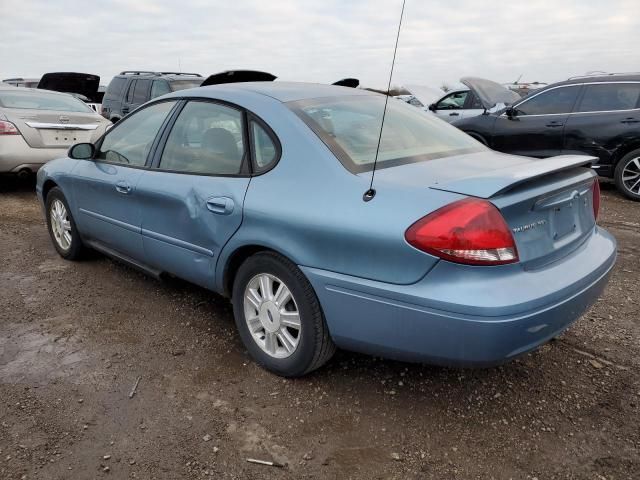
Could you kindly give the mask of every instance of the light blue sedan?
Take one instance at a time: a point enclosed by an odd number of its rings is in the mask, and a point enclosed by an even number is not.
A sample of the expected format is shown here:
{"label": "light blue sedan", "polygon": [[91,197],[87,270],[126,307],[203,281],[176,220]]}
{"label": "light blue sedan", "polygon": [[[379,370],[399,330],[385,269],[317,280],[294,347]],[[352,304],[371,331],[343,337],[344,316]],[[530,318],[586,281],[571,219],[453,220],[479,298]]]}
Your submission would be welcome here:
{"label": "light blue sedan", "polygon": [[302,376],[326,363],[338,347],[387,357],[449,365],[494,365],[528,352],[562,332],[598,298],[616,259],[616,244],[612,236],[595,224],[601,195],[588,157],[566,156],[540,160],[495,153],[450,125],[402,102],[388,102],[373,185],[375,196],[369,192],[385,100],[382,95],[343,87],[281,82],[257,82],[204,87],[167,95],[144,105],[117,124],[94,144],[75,144],[67,158],[52,161],[38,172],[37,193],[43,204],[53,244],[62,257],[75,261],[86,247],[95,249],[156,276],[170,273],[231,298],[237,327],[249,354],[265,368],[285,376]]}

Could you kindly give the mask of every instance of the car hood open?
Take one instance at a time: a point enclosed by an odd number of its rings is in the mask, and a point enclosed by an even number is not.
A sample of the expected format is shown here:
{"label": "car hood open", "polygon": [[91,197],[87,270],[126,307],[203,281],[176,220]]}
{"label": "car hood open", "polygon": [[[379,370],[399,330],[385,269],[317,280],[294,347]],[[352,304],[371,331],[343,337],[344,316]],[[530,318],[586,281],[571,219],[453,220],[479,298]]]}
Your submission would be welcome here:
{"label": "car hood open", "polygon": [[423,104],[424,107],[427,107],[441,98],[445,93],[441,90],[431,87],[419,85],[404,85],[404,88],[419,101]]}
{"label": "car hood open", "polygon": [[267,72],[248,70],[231,70],[209,75],[200,86],[205,86],[232,83],[253,82],[265,82],[274,81],[277,77]]}
{"label": "car hood open", "polygon": [[54,72],[44,74],[40,80],[37,87],[39,89],[51,90],[66,93],[73,93],[82,95],[92,101],[95,101],[100,81],[100,77],[92,74],[71,72]]}
{"label": "car hood open", "polygon": [[352,88],[356,88],[358,87],[360,83],[358,79],[354,78],[344,78],[333,83],[332,85],[341,86]]}
{"label": "car hood open", "polygon": [[508,89],[502,85],[490,80],[476,77],[464,77],[459,80],[462,83],[475,93],[480,100],[484,108],[488,110],[500,104],[509,105],[522,98],[517,93]]}

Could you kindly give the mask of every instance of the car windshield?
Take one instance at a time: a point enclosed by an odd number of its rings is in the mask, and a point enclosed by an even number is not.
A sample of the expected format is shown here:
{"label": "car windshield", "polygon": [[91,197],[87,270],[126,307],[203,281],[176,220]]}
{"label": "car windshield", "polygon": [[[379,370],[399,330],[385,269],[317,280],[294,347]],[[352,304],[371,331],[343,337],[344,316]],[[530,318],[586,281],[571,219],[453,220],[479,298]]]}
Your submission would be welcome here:
{"label": "car windshield", "polygon": [[[289,107],[320,137],[347,169],[355,173],[368,171],[373,168],[385,101],[384,96],[343,96],[299,101],[288,103]],[[417,162],[461,154],[481,151],[485,148],[466,134],[431,115],[405,103],[392,100],[388,102],[380,145],[377,168],[382,168]]]}
{"label": "car windshield", "polygon": [[188,80],[176,80],[170,82],[170,87],[172,91],[176,91],[193,88],[199,87],[203,81],[202,77],[198,79]]}
{"label": "car windshield", "polygon": [[41,92],[27,91],[3,91],[0,91],[0,107],[18,109],[50,110],[55,111],[94,113],[94,111],[80,100],[70,95]]}

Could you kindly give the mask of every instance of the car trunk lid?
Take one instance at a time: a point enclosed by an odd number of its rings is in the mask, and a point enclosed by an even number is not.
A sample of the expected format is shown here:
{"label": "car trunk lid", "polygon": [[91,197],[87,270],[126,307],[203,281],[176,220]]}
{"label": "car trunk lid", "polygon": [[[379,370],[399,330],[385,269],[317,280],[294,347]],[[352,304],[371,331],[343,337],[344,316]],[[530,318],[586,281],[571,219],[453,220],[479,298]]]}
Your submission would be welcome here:
{"label": "car trunk lid", "polygon": [[564,256],[579,246],[593,231],[595,223],[593,204],[593,185],[597,175],[588,167],[596,158],[576,155],[537,159],[507,155],[487,151],[482,153],[450,157],[380,170],[376,172],[377,189],[382,191],[386,182],[405,184],[407,188],[421,186],[471,197],[487,199],[499,209],[512,232],[521,262],[528,268],[537,268]]}
{"label": "car trunk lid", "polygon": [[84,113],[80,112],[65,112],[41,110],[35,111],[31,109],[20,110],[12,109],[10,113],[5,111],[7,118],[14,123],[31,148],[66,148],[76,143],[90,142],[103,127],[101,119],[97,117],[95,113],[91,112]]}
{"label": "car trunk lid", "polygon": [[98,96],[98,92],[100,77],[96,75],[83,73],[69,72],[54,72],[44,74],[40,80],[37,87],[39,89],[51,90],[66,93],[73,93],[82,95],[92,102],[99,103]]}

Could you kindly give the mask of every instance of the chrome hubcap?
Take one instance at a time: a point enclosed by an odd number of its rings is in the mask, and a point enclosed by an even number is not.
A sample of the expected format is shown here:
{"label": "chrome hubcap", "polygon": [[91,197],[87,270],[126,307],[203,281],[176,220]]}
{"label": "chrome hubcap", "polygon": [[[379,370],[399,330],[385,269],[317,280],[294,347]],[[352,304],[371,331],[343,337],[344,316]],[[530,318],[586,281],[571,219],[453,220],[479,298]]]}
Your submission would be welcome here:
{"label": "chrome hubcap", "polygon": [[245,320],[252,336],[257,345],[266,353],[275,358],[286,358],[294,353],[299,343],[301,330],[300,316],[297,305],[288,287],[278,278],[269,274],[260,274],[253,277],[249,282],[245,290],[244,299],[244,310]]}
{"label": "chrome hubcap", "polygon": [[626,189],[632,193],[636,194],[640,194],[640,157],[631,159],[623,168],[622,177],[622,181]]}
{"label": "chrome hubcap", "polygon": [[66,250],[70,248],[72,240],[71,231],[71,225],[66,208],[60,200],[56,199],[51,203],[50,214],[50,219],[52,231],[56,242],[61,249]]}

